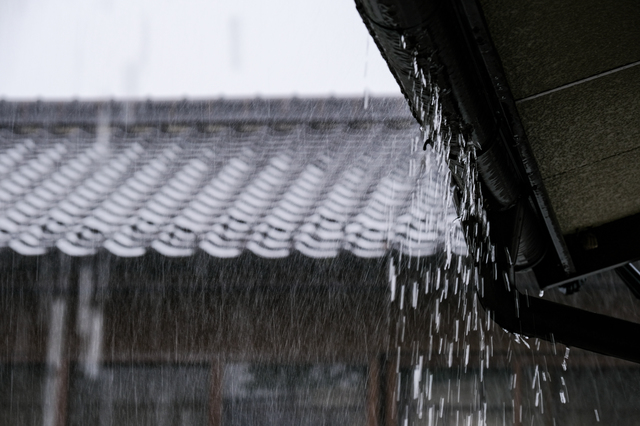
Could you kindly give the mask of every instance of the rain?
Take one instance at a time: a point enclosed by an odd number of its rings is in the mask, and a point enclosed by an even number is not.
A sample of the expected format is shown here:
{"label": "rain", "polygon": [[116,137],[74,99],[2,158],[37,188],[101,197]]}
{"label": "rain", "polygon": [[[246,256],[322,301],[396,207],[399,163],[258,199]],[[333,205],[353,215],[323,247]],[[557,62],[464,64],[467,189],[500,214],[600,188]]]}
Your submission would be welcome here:
{"label": "rain", "polygon": [[[177,93],[172,87],[151,100],[122,99],[150,90],[143,79],[154,58],[151,37],[155,18],[151,16],[128,28],[142,53],[121,58],[125,70],[117,89],[81,88],[64,102],[14,100],[35,95],[4,89],[0,110],[0,425],[400,425],[548,425],[637,424],[640,369],[633,363],[501,329],[481,300],[485,287],[483,271],[492,270],[496,256],[487,215],[476,162],[478,145],[461,124],[443,114],[442,91],[429,71],[413,60],[411,75],[417,86],[413,116],[403,97],[387,95],[387,83],[374,81],[380,59],[372,41],[362,39],[357,95],[319,96],[315,87],[300,99],[291,91],[263,98],[255,87],[221,98],[216,87],[180,102],[162,98]],[[515,305],[536,297],[640,323],[636,298],[613,271],[591,276],[577,287],[541,290],[530,270],[504,280],[525,294]],[[218,22],[229,41],[220,57],[239,76],[252,64],[250,20],[232,9]],[[399,46],[408,57],[414,55],[403,39]],[[79,92],[84,100],[69,101]],[[110,100],[90,100],[97,94]]]}

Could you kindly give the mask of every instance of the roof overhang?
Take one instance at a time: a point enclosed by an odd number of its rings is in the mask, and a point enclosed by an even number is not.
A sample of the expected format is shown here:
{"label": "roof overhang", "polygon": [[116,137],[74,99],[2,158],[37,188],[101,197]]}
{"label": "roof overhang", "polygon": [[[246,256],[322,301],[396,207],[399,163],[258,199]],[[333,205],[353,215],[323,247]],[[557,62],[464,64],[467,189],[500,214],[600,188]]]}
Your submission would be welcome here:
{"label": "roof overhang", "polygon": [[439,86],[446,89],[441,95],[445,112],[452,121],[459,120],[470,125],[469,131],[480,148],[480,172],[483,178],[484,192],[493,202],[493,210],[506,210],[517,197],[525,196],[537,217],[525,224],[525,235],[544,234],[544,241],[529,242],[523,246],[538,246],[521,267],[532,266],[542,250],[548,253],[534,270],[542,288],[561,285],[605,269],[614,268],[640,258],[640,246],[634,243],[639,237],[640,215],[640,170],[637,166],[640,154],[640,126],[636,117],[640,116],[640,78],[640,32],[633,20],[640,12],[636,3],[574,5],[570,2],[527,5],[484,0],[482,6],[475,0],[437,1],[358,1],[357,7],[412,108],[415,117],[420,121],[419,83],[413,74],[414,63],[428,70]]}
{"label": "roof overhang", "polygon": [[[561,145],[566,154],[563,159],[544,155],[559,137],[553,133],[561,128],[572,107],[597,96],[586,90],[581,97],[564,100],[556,93],[539,93],[517,100],[509,86],[515,82],[531,83],[541,71],[530,63],[523,68],[520,61],[521,49],[543,29],[548,15],[531,6],[488,0],[481,2],[490,13],[489,26],[477,0],[429,1],[401,0],[356,0],[357,8],[412,108],[413,116],[421,123],[421,108],[429,94],[415,69],[427,70],[440,88],[444,112],[450,121],[469,124],[466,131],[478,146],[478,168],[491,222],[503,225],[492,227],[492,240],[498,247],[497,253],[514,246],[527,253],[518,253],[516,267],[534,269],[541,288],[560,285],[604,269],[617,267],[640,257],[638,210],[637,193],[618,188],[612,193],[635,198],[616,214],[598,215],[599,205],[613,201],[607,188],[631,177],[634,183],[624,183],[625,188],[640,184],[636,163],[616,152],[621,169],[614,172],[615,179],[598,179],[575,170],[576,162],[572,155],[600,156],[586,169],[602,169],[607,174],[608,150],[600,140],[582,132],[582,139],[591,139],[587,145],[572,136],[573,146]],[[501,282],[488,278],[493,284],[481,298],[503,327],[515,332],[546,338],[598,352],[639,361],[636,346],[624,344],[626,333],[640,332],[638,325],[524,296],[505,289]],[[639,98],[637,80],[620,85],[634,91],[631,110],[623,112],[619,118],[630,126]],[[571,7],[566,6],[551,18],[560,29],[574,18]],[[605,91],[611,109],[625,108],[620,98]],[[527,29],[520,38],[510,36],[524,27],[512,27],[511,14],[519,14],[517,21]],[[630,157],[640,152],[639,138],[629,138]],[[500,267],[512,270],[513,255],[507,254]],[[584,124],[594,117],[592,113],[572,120]],[[586,235],[573,233],[579,228],[593,226]],[[584,221],[571,221],[573,208]],[[631,75],[640,69],[629,67],[620,71]],[[585,177],[590,181],[586,191],[579,186]],[[496,48],[492,40],[495,31],[500,38]],[[545,57],[546,64],[554,64],[558,58]],[[581,46],[584,54],[591,46],[586,42]],[[590,37],[606,37],[604,30]],[[554,167],[559,170],[554,176],[547,171]],[[510,55],[503,66],[502,53]],[[553,208],[557,206],[561,214],[559,220]],[[519,301],[520,311],[514,303],[514,295]],[[555,3],[541,6],[556,9]],[[583,25],[572,30],[587,31]],[[616,129],[615,119],[608,131]],[[616,26],[609,21],[603,28]],[[624,8],[613,14],[627,13]],[[553,187],[550,197],[546,186]],[[630,33],[637,39],[636,29]],[[590,153],[582,153],[586,145]]]}
{"label": "roof overhang", "polygon": [[[543,240],[520,241],[520,248],[530,247],[530,253],[525,253],[519,266],[524,269],[537,263],[546,251],[545,269],[552,263],[560,277],[570,277],[575,271],[559,225],[546,192],[536,161],[519,118],[515,103],[508,90],[508,85],[501,68],[499,58],[491,46],[490,38],[481,13],[474,1],[442,2],[384,1],[357,2],[361,14],[411,105],[415,118],[421,119],[416,90],[420,85],[414,74],[412,61],[423,69],[429,70],[439,87],[443,89],[441,98],[444,110],[450,121],[461,121],[468,125],[467,131],[479,147],[479,170],[483,184],[484,195],[489,198],[490,211],[499,212],[503,220],[505,212],[511,210],[510,223],[515,221],[515,207],[520,199],[526,211],[523,235],[544,236]],[[505,241],[514,239],[511,231],[502,237]]]}

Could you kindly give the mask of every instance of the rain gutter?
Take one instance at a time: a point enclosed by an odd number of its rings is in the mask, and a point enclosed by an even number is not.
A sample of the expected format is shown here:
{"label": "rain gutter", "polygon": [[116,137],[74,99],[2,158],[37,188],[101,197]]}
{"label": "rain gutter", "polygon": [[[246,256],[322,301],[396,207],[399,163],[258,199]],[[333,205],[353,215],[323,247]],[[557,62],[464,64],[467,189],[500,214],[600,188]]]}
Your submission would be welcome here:
{"label": "rain gutter", "polygon": [[[537,274],[563,277],[568,280],[577,273],[554,213],[501,66],[500,59],[493,46],[480,8],[476,0],[356,0],[356,7],[407,100],[414,116],[421,125],[425,124],[422,106],[429,105],[430,93],[416,73],[416,68],[424,69],[442,90],[440,100],[449,123],[458,123],[478,147],[478,167],[483,193],[487,200],[487,214],[490,222],[501,226],[492,226],[490,238],[496,248],[496,265],[483,268],[479,297],[484,307],[500,326],[510,331],[633,361],[640,362],[640,351],[630,337],[640,335],[640,325],[522,294],[515,288],[515,271],[533,267]],[[465,223],[470,228],[475,223]]]}

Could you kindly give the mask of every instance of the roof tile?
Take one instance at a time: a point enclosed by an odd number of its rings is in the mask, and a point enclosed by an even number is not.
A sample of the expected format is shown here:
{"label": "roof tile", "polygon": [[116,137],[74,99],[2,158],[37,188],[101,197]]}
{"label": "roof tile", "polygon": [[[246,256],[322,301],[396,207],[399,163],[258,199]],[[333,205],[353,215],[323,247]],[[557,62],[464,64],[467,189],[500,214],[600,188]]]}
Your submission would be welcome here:
{"label": "roof tile", "polygon": [[[244,122],[213,103],[208,106],[223,116],[221,120],[209,115],[210,124],[154,122],[146,112],[154,105],[136,108],[140,123],[127,122],[124,132],[116,118],[111,129],[98,122],[95,134],[63,123],[65,115],[45,115],[42,128],[28,118],[29,106],[11,109],[11,105],[3,105],[30,125],[29,137],[3,129],[0,139],[0,245],[24,255],[40,255],[54,247],[71,256],[88,256],[103,248],[120,257],[137,257],[152,249],[168,257],[188,257],[200,250],[219,258],[234,258],[247,250],[264,258],[284,258],[297,251],[308,257],[335,257],[343,250],[364,258],[379,257],[393,249],[412,255],[428,255],[443,249],[449,237],[456,253],[466,252],[452,206],[445,205],[448,185],[436,168],[418,171],[419,162],[436,164],[429,151],[411,154],[411,142],[419,135],[415,126],[401,125],[397,111],[385,115],[395,124],[387,125],[383,111],[370,115],[355,111],[353,101],[321,103],[315,110],[312,101],[276,106],[276,118],[264,118],[253,103],[245,103],[240,109],[224,100],[231,109],[255,119]],[[64,125],[72,129],[62,135],[53,134],[47,128]]]}

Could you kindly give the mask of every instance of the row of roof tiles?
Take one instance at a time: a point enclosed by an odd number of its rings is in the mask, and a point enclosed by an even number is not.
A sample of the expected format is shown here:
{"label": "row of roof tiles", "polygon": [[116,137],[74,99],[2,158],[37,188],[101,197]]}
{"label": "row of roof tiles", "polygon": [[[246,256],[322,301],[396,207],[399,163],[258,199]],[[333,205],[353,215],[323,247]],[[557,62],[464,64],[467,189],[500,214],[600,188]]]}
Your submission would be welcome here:
{"label": "row of roof tiles", "polygon": [[5,133],[0,135],[0,244],[24,255],[40,255],[55,247],[72,256],[90,256],[102,247],[121,257],[141,256],[150,249],[171,257],[190,256],[200,249],[218,258],[236,257],[247,249],[263,258],[283,258],[295,250],[314,258],[333,257],[345,249],[360,257],[381,257],[392,249],[414,256],[427,256],[447,246],[460,255],[466,251],[453,207],[446,204],[448,185],[435,167],[420,167],[421,163],[438,163],[429,152],[410,153],[416,138],[416,128],[394,128],[380,124],[366,126],[355,132],[344,126],[333,126],[329,132],[310,132],[306,123],[297,123],[284,135],[275,136],[261,125],[246,133],[229,132],[205,143],[193,140],[186,134],[152,132],[145,138],[132,138],[108,132],[108,127],[90,135],[61,138],[42,130],[35,132],[36,137]]}

